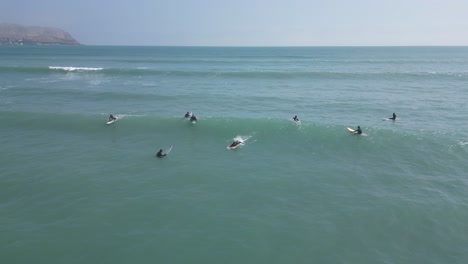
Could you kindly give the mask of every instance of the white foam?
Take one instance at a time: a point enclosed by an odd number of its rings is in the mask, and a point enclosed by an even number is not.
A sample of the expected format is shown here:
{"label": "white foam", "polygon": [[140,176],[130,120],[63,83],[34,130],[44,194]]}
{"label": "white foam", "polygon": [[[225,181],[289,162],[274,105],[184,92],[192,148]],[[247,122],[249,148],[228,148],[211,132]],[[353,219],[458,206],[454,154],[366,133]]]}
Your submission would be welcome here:
{"label": "white foam", "polygon": [[70,66],[66,67],[58,66],[49,66],[49,69],[54,70],[72,71],[99,71],[104,69],[102,68],[84,67],[74,67]]}
{"label": "white foam", "polygon": [[[143,117],[147,115],[142,115],[126,114],[113,114],[114,117],[118,120],[125,119],[123,118],[138,117]],[[109,117],[110,113],[100,113],[100,114],[105,116],[108,117]]]}
{"label": "white foam", "polygon": [[252,137],[250,136],[244,136],[238,135],[234,138],[232,139],[235,141],[239,141],[243,143]]}

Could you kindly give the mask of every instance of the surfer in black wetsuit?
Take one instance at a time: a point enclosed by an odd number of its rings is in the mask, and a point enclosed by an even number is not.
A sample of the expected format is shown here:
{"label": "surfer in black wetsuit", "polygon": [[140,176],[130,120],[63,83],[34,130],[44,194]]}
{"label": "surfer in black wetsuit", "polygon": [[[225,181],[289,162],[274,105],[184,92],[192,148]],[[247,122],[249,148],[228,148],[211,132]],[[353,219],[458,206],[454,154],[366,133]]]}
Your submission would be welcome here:
{"label": "surfer in black wetsuit", "polygon": [[157,152],[156,157],[161,158],[166,156],[168,154],[164,153],[163,154],[163,150],[161,148],[158,153]]}
{"label": "surfer in black wetsuit", "polygon": [[354,131],[355,134],[362,134],[362,131],[359,125],[357,129],[357,130]]}
{"label": "surfer in black wetsuit", "polygon": [[109,117],[109,121],[112,121],[118,119],[111,114]]}
{"label": "surfer in black wetsuit", "polygon": [[187,118],[191,117],[191,113],[189,112],[188,111],[185,115],[185,118]]}
{"label": "surfer in black wetsuit", "polygon": [[388,119],[393,120],[395,121],[396,119],[396,115],[394,112],[393,115],[391,118]]}
{"label": "surfer in black wetsuit", "polygon": [[298,118],[296,114],[293,118],[294,121],[297,122],[300,120]]}
{"label": "surfer in black wetsuit", "polygon": [[192,115],[190,119],[191,122],[197,121],[197,117],[196,119],[195,115]]}
{"label": "surfer in black wetsuit", "polygon": [[233,142],[230,146],[230,147],[234,147],[242,143],[241,141],[237,140]]}

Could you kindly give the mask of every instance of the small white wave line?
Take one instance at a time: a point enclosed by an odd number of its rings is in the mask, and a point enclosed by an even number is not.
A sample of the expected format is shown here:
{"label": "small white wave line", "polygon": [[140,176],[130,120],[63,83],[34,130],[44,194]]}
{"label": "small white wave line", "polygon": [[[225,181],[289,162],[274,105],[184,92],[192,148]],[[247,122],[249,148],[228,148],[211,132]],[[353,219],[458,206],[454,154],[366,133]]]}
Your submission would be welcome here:
{"label": "small white wave line", "polygon": [[72,71],[96,71],[103,70],[103,68],[84,67],[74,67],[70,66],[66,67],[60,66],[49,66],[49,69],[54,70]]}

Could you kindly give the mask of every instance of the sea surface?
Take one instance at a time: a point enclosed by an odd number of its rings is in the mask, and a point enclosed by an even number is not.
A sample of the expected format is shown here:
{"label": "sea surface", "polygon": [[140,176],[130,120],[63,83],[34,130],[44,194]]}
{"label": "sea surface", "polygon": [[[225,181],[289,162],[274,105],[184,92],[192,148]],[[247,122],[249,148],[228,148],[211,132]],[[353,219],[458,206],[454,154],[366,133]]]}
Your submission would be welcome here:
{"label": "sea surface", "polygon": [[[217,263],[354,263],[358,264],[391,263],[468,263],[468,47],[206,47],[0,46],[0,263],[97,263]],[[163,159],[156,158],[155,153],[172,145],[172,151]],[[236,150],[226,149],[238,137],[246,141]],[[182,117],[190,111],[199,119],[194,125]],[[361,127],[365,135],[357,136],[346,130]],[[105,125],[110,113],[119,118],[113,125]],[[295,114],[301,119],[300,126],[290,121]],[[385,120],[395,112],[398,120]]]}

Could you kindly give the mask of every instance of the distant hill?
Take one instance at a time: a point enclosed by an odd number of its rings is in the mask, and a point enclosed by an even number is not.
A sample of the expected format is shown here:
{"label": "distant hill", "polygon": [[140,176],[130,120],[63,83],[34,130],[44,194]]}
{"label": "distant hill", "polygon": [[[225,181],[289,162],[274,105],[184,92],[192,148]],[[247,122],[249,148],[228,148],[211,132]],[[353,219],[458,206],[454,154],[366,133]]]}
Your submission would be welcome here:
{"label": "distant hill", "polygon": [[60,29],[54,28],[43,27],[33,26],[25,26],[14,24],[0,23],[0,45],[80,45],[80,43],[73,38],[70,34]]}

